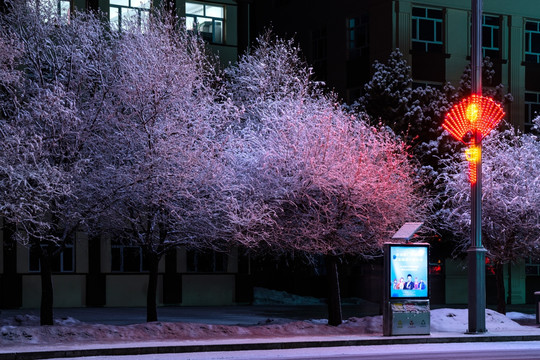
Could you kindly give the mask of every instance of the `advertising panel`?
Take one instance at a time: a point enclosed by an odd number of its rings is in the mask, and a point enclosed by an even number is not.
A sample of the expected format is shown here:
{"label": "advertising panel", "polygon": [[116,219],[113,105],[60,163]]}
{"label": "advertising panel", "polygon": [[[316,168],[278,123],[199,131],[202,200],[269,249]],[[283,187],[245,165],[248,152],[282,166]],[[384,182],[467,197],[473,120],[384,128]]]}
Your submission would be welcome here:
{"label": "advertising panel", "polygon": [[390,252],[389,256],[390,266],[390,299],[405,298],[428,298],[428,246],[390,245]]}

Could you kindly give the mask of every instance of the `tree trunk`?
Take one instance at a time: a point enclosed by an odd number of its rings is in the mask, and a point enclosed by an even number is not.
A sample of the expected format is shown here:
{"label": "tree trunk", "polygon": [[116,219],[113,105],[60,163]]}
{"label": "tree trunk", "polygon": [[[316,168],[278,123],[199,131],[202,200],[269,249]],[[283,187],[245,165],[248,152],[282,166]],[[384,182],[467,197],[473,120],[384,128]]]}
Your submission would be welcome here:
{"label": "tree trunk", "polygon": [[339,282],[337,264],[337,257],[332,255],[327,255],[326,258],[327,271],[328,283],[328,324],[332,326],[339,326],[342,322],[342,317],[341,304]]}
{"label": "tree trunk", "polygon": [[501,263],[496,263],[495,266],[496,283],[497,291],[497,312],[502,314],[506,314],[505,290],[504,277],[504,265]]}
{"label": "tree trunk", "polygon": [[147,291],[147,322],[153,322],[158,320],[157,313],[157,300],[156,302],[157,294],[158,275],[158,271],[159,257],[155,254],[149,252],[147,259],[148,259],[149,273],[149,279]]}
{"label": "tree trunk", "polygon": [[49,257],[47,250],[42,249],[39,243],[36,246],[40,248],[35,251],[39,251],[39,257],[41,269],[40,273],[41,281],[41,295],[40,318],[40,325],[53,325],[53,295],[52,276],[52,272],[50,264]]}

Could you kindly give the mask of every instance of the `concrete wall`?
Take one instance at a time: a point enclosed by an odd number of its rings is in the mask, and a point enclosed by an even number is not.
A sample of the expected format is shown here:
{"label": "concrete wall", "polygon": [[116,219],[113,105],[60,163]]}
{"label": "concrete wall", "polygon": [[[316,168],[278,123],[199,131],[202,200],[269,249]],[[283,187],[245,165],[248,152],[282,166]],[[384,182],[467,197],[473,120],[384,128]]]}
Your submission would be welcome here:
{"label": "concrete wall", "polygon": [[232,305],[235,301],[235,275],[231,274],[221,274],[209,275],[200,274],[186,275],[188,274],[182,276],[182,305],[194,306],[197,305],[212,305],[216,306],[221,305]]}
{"label": "concrete wall", "polygon": [[[54,296],[54,307],[80,307],[85,306],[86,290],[86,285],[85,276],[76,274],[70,275],[61,274],[52,276]],[[27,275],[22,276],[22,297],[23,299],[22,308],[39,308],[41,299],[41,279],[39,274]]]}

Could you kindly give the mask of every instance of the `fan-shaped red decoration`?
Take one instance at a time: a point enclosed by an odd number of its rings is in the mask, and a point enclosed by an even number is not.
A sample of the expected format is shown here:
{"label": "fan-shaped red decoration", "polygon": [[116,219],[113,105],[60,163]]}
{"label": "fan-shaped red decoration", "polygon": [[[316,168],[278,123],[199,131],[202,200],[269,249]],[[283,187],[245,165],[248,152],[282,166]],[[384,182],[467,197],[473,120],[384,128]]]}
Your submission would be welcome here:
{"label": "fan-shaped red decoration", "polygon": [[464,99],[453,107],[446,115],[443,127],[445,129],[458,140],[466,144],[470,144],[475,130],[480,132],[482,139],[501,121],[505,114],[502,106],[491,98],[474,94]]}

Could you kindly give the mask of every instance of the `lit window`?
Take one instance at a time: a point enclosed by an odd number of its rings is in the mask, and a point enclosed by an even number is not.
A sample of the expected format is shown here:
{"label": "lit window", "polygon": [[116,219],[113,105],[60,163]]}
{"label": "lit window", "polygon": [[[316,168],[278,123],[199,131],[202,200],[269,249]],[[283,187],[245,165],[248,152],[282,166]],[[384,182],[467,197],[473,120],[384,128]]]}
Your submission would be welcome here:
{"label": "lit window", "polygon": [[129,26],[135,26],[139,28],[147,23],[151,1],[152,0],[110,0],[109,14],[109,18],[112,28],[116,30],[124,29]]}
{"label": "lit window", "polygon": [[363,55],[367,55],[369,41],[368,26],[368,15],[362,15],[364,16],[349,18],[347,21],[347,36],[349,57],[353,58],[362,56]]}
{"label": "lit window", "polygon": [[[49,259],[52,272],[74,272],[74,265],[75,261],[73,241],[67,241],[64,248],[61,252],[55,244],[42,244],[41,247],[45,250],[54,255]],[[38,252],[30,248],[29,251],[29,272],[41,272],[41,265]],[[58,254],[54,252],[59,251]]]}
{"label": "lit window", "polygon": [[499,44],[500,32],[500,21],[499,17],[487,15],[483,15],[482,30],[482,51],[484,57],[488,56],[493,59],[497,59],[500,58],[500,48]]}
{"label": "lit window", "polygon": [[40,9],[41,14],[47,19],[51,17],[51,16],[57,19],[62,23],[66,23],[69,22],[70,15],[71,9],[71,0],[46,0],[39,3]]}
{"label": "lit window", "polygon": [[540,63],[540,21],[525,21],[525,61],[533,63]]}
{"label": "lit window", "polygon": [[442,32],[443,16],[443,11],[439,9],[413,7],[412,12],[412,47],[414,51],[431,52],[442,52],[443,50]]}
{"label": "lit window", "polygon": [[205,41],[219,44],[223,43],[224,15],[224,6],[208,5],[190,2],[186,2],[186,27],[188,31],[193,31],[199,33]]}
{"label": "lit window", "polygon": [[111,271],[116,272],[138,272],[147,271],[147,264],[143,255],[142,248],[139,246],[128,246],[120,244],[113,244],[111,247]]}
{"label": "lit window", "polygon": [[530,131],[533,125],[533,119],[540,115],[540,92],[525,92],[525,130],[526,132]]}

